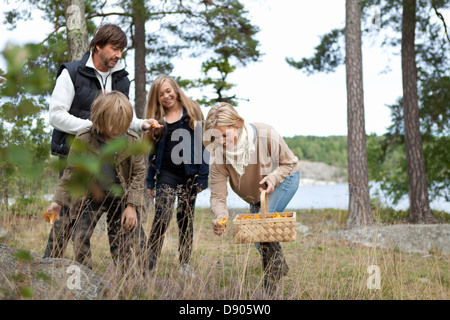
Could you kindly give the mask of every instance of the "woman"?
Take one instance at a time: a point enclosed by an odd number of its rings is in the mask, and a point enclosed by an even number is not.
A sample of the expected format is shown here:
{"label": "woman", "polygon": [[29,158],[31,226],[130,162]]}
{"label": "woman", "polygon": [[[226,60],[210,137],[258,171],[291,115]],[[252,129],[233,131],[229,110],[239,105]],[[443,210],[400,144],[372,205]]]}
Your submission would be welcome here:
{"label": "woman", "polygon": [[[210,173],[211,208],[215,218],[212,224],[215,233],[221,235],[225,229],[222,225],[222,219],[229,216],[226,203],[227,191],[227,180],[235,193],[250,204],[250,211],[255,214],[260,208],[260,194],[263,189],[269,194],[269,212],[282,212],[286,207],[298,188],[299,182],[298,159],[289,148],[281,136],[271,127],[265,124],[257,123],[246,123],[229,103],[221,103],[212,107],[207,116],[204,128],[203,141],[207,149],[211,152]],[[256,245],[262,257],[264,273],[263,285],[269,292],[273,291],[277,282],[289,271],[279,242],[270,243],[260,243]]]}
{"label": "woman", "polygon": [[177,83],[167,75],[162,75],[153,81],[148,98],[146,116],[150,115],[161,124],[156,126],[147,136],[148,140],[156,145],[149,157],[149,165],[147,179],[147,191],[150,198],[155,198],[155,215],[148,241],[150,254],[149,267],[151,271],[155,267],[157,259],[160,255],[165,233],[172,217],[175,201],[178,196],[177,220],[179,231],[179,259],[181,266],[180,271],[187,275],[191,274],[191,268],[189,262],[192,249],[194,212],[197,193],[207,188],[209,167],[204,158],[205,152],[202,142],[202,127],[203,115],[198,104],[184,94]]}

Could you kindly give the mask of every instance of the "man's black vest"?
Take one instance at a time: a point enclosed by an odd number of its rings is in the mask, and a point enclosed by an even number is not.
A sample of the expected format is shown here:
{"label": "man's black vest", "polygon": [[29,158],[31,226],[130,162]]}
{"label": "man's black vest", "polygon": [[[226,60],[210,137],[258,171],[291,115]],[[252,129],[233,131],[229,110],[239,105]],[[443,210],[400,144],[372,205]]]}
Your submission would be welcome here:
{"label": "man's black vest", "polygon": [[[68,70],[74,86],[75,91],[75,95],[70,108],[69,113],[79,118],[86,119],[90,118],[92,104],[97,96],[102,93],[102,88],[93,68],[85,67],[90,55],[89,51],[84,54],[81,60],[62,64],[58,71],[57,76],[58,78],[64,68]],[[51,145],[51,154],[66,157],[70,147],[67,141],[68,136],[73,136],[57,129],[53,129]],[[112,86],[112,90],[120,91],[128,97],[130,82],[128,78],[128,72],[123,69],[111,74]]]}

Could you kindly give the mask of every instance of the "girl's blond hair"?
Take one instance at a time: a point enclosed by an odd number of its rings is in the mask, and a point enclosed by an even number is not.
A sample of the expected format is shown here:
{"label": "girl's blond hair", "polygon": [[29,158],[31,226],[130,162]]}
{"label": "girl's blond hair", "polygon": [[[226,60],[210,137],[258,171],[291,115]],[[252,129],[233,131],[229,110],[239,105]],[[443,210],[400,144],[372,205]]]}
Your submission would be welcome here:
{"label": "girl's blond hair", "polygon": [[[164,74],[157,77],[152,83],[150,90],[146,107],[146,119],[154,119],[163,124],[163,119],[165,115],[164,107],[160,104],[159,98],[160,88],[165,81],[169,82],[177,96],[177,99],[186,110],[190,118],[189,123],[190,128],[194,129],[196,121],[203,121],[204,118],[199,105],[193,100],[187,97],[181,89],[177,82],[174,79],[167,75]],[[158,140],[160,132],[153,130],[155,135],[145,134],[145,139]]]}
{"label": "girl's blond hair", "polygon": [[119,134],[123,134],[128,130],[133,118],[133,111],[132,106],[128,98],[122,93],[118,91],[113,91],[109,93],[99,95],[94,101],[91,110],[91,115],[92,127],[100,134],[107,132],[116,132]]}
{"label": "girl's blond hair", "polygon": [[[244,123],[244,119],[240,116],[232,105],[228,103],[222,102],[217,105],[213,106],[208,113],[206,118],[203,133],[203,142],[206,147],[213,142],[215,137],[212,131],[217,127],[232,127],[245,128]],[[238,119],[241,123],[239,125]]]}

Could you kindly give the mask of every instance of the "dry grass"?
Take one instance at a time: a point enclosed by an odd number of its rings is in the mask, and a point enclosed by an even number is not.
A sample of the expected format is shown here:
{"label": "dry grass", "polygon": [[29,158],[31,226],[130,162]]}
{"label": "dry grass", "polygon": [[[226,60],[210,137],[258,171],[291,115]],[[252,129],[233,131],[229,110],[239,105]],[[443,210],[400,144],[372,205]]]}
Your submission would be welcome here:
{"label": "dry grass", "polygon": [[[283,250],[290,268],[289,272],[279,285],[276,294],[269,299],[299,300],[304,299],[324,300],[333,299],[392,299],[425,300],[446,299],[450,297],[449,257],[436,254],[412,254],[377,248],[370,248],[344,241],[329,239],[321,231],[343,225],[343,212],[325,211],[297,212],[297,220],[303,224],[309,226],[311,234],[307,235],[298,234],[297,241],[282,244]],[[264,299],[268,298],[261,288],[262,273],[260,256],[252,244],[234,244],[232,223],[229,223],[225,235],[221,237],[214,235],[210,227],[212,215],[209,209],[197,209],[194,224],[194,248],[191,261],[195,276],[187,278],[179,275],[178,252],[178,228],[174,217],[167,232],[161,256],[154,275],[142,275],[136,266],[130,269],[126,277],[118,277],[112,266],[106,232],[96,231],[91,241],[94,261],[94,271],[109,281],[109,285],[104,295],[104,299],[228,299],[232,300],[249,299]],[[1,241],[10,246],[31,251],[41,255],[44,251],[50,227],[40,216],[20,215],[13,215],[9,212],[2,212],[0,216],[0,226],[9,232],[9,236]],[[371,264],[380,267],[381,289],[368,289],[367,282],[370,275],[366,270]],[[153,218],[151,213],[144,223],[144,231],[149,232]],[[72,260],[73,252],[70,244],[65,257]]]}

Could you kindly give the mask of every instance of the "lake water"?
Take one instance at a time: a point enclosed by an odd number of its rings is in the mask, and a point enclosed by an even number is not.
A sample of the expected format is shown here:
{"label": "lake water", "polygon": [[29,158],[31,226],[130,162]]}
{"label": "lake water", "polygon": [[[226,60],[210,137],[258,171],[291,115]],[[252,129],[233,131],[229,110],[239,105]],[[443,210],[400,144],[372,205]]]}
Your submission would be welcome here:
{"label": "lake water", "polygon": [[[337,209],[348,209],[349,194],[347,183],[336,183],[338,184],[320,185],[301,185],[286,209],[324,209],[328,208]],[[395,206],[383,196],[381,192],[377,196],[378,185],[371,182],[371,198],[378,197],[383,205],[391,207],[397,210],[406,210],[409,206],[408,196],[403,198]],[[227,205],[230,208],[248,208],[249,205],[233,192],[229,186],[228,190]],[[210,207],[210,190],[206,189],[197,196],[196,206],[204,208]],[[441,210],[450,214],[450,203],[441,198],[431,202],[430,207],[434,210]]]}
{"label": "lake water", "polygon": [[[347,183],[336,183],[338,184],[318,185],[300,185],[295,195],[288,205],[286,210],[309,209],[348,209],[348,197],[349,195]],[[384,197],[381,192],[377,193],[379,189],[379,185],[375,183],[370,183],[371,189],[371,198],[378,197],[383,205],[394,208],[396,210],[405,210],[410,206],[407,195],[396,205],[394,205]],[[249,205],[238,196],[234,192],[229,186],[228,188],[227,207],[235,209],[249,208]],[[206,208],[210,208],[210,191],[209,188],[198,194],[196,202],[196,207]],[[439,198],[430,203],[430,207],[434,210],[439,210],[450,214],[450,203],[443,198]],[[54,195],[45,195],[44,198],[50,201]],[[10,205],[13,205],[14,199],[10,199]]]}

